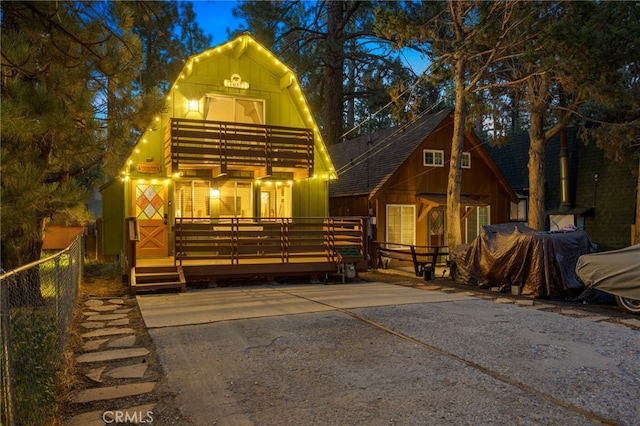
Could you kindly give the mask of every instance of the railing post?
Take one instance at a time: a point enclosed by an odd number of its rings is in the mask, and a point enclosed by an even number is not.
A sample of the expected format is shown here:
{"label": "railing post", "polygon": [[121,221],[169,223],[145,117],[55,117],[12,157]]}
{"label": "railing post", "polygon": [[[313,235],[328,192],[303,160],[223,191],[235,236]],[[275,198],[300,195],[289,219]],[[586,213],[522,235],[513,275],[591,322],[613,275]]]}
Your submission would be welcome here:
{"label": "railing post", "polygon": [[55,261],[55,290],[56,312],[56,320],[60,321],[60,303],[61,303],[60,299],[61,285],[60,280],[61,282],[60,261],[60,257],[56,257],[54,263]]}

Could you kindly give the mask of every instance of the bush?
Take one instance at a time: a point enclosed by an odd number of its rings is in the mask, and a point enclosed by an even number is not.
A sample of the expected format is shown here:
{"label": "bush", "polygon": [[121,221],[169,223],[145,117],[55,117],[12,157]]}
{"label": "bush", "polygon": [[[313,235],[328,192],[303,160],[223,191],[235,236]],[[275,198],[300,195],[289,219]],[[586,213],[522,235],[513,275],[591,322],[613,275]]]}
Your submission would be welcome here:
{"label": "bush", "polygon": [[49,424],[56,409],[55,379],[59,362],[58,339],[58,329],[55,315],[45,310],[34,308],[20,308],[13,311],[11,317],[11,327],[14,388],[15,392],[16,424],[26,425]]}

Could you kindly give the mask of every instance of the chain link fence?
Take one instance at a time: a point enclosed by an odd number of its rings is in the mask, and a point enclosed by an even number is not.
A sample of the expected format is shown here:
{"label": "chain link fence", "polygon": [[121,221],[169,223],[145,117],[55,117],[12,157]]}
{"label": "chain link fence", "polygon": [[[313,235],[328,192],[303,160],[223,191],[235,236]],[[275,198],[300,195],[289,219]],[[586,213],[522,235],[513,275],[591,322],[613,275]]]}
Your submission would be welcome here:
{"label": "chain link fence", "polygon": [[56,387],[55,378],[61,364],[67,330],[72,318],[82,274],[84,257],[83,238],[80,234],[68,248],[52,256],[0,275],[0,284],[1,396],[0,425],[5,426],[50,424],[56,408]]}

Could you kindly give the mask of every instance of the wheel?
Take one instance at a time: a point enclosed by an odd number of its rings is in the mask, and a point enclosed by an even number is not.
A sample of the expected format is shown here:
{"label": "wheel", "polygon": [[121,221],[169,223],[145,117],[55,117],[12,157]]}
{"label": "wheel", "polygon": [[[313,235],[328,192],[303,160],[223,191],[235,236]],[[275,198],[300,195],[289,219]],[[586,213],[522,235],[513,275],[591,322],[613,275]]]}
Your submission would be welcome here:
{"label": "wheel", "polygon": [[450,275],[453,281],[458,284],[470,284],[471,279],[469,275],[466,271],[461,270],[456,263],[451,263],[450,268]]}
{"label": "wheel", "polygon": [[616,302],[619,308],[623,311],[629,313],[636,314],[640,314],[640,300],[633,299],[617,296],[615,296]]}

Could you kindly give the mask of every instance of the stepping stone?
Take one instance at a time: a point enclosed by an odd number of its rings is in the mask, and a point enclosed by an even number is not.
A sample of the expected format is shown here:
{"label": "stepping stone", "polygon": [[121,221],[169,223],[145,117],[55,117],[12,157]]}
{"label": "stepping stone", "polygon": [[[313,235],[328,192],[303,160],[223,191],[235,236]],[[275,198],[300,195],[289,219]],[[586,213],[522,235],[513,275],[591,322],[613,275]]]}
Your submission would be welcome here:
{"label": "stepping stone", "polygon": [[103,301],[94,299],[89,299],[91,300],[87,300],[84,304],[85,306],[94,307],[103,305],[104,303]]}
{"label": "stepping stone", "polygon": [[103,328],[105,327],[105,323],[101,322],[92,321],[89,321],[81,323],[81,326],[88,329],[94,329]]}
{"label": "stepping stone", "polygon": [[534,303],[533,300],[516,300],[516,304],[520,306],[533,306]]}
{"label": "stepping stone", "polygon": [[92,321],[108,321],[125,318],[127,317],[127,315],[123,313],[104,314],[100,314],[96,312],[96,313],[89,318],[87,318],[87,320]]}
{"label": "stepping stone", "polygon": [[100,337],[116,335],[123,334],[131,334],[135,331],[131,328],[122,327],[118,328],[117,326],[113,328],[105,328],[85,333],[80,336],[83,338],[87,338]]}
{"label": "stepping stone", "polygon": [[101,345],[109,340],[110,339],[98,339],[96,340],[92,340],[88,341],[83,345],[83,349],[85,352],[94,351],[98,349]]}
{"label": "stepping stone", "polygon": [[145,404],[145,405],[110,411],[105,413],[105,420],[112,424],[115,422],[122,422],[127,421],[133,424],[152,424],[157,419],[154,415],[153,411],[155,408],[156,404]]}
{"label": "stepping stone", "polygon": [[114,311],[120,309],[120,306],[118,305],[102,305],[100,306],[92,306],[91,309],[98,312],[103,312]]}
{"label": "stepping stone", "polygon": [[117,319],[109,322],[108,325],[111,326],[119,326],[128,325],[129,323],[129,319],[127,318],[123,318],[121,319]]}
{"label": "stepping stone", "polygon": [[509,304],[513,303],[513,300],[508,298],[497,298],[496,300],[495,298],[495,303],[504,304]]}
{"label": "stepping stone", "polygon": [[133,308],[124,308],[122,309],[118,309],[113,311],[113,313],[121,314],[125,314],[130,312]]}
{"label": "stepping stone", "polygon": [[109,299],[108,302],[112,304],[118,304],[120,305],[124,304],[124,300],[119,298],[115,299]]}
{"label": "stepping stone", "polygon": [[112,378],[143,378],[146,371],[148,367],[148,363],[140,363],[138,364],[115,368],[105,373],[105,376],[108,376]]}
{"label": "stepping stone", "polygon": [[627,325],[638,327],[640,327],[640,320],[636,319],[621,319],[620,322]]}
{"label": "stepping stone", "polygon": [[108,349],[109,348],[118,348],[131,347],[135,344],[136,336],[132,335],[131,336],[119,337],[121,338],[114,339],[107,344]]}
{"label": "stepping stone", "polygon": [[132,348],[118,349],[88,353],[77,356],[75,360],[79,363],[83,363],[115,360],[143,356],[149,354],[148,349],[139,347],[137,348]]}
{"label": "stepping stone", "polygon": [[104,365],[103,367],[99,367],[91,370],[87,373],[84,375],[93,381],[95,382],[102,383],[102,381],[101,377],[103,372],[106,368]]}
{"label": "stepping stone", "polygon": [[156,382],[145,382],[139,383],[93,388],[77,392],[73,402],[78,403],[83,403],[97,401],[108,400],[125,397],[139,395],[151,392],[154,389]]}

